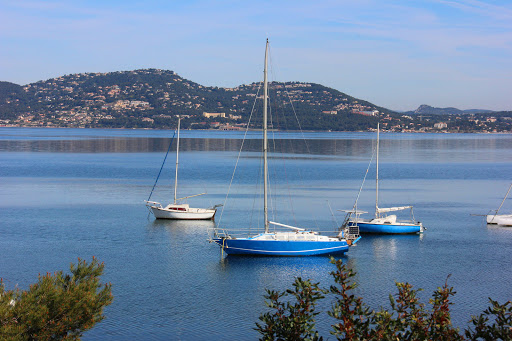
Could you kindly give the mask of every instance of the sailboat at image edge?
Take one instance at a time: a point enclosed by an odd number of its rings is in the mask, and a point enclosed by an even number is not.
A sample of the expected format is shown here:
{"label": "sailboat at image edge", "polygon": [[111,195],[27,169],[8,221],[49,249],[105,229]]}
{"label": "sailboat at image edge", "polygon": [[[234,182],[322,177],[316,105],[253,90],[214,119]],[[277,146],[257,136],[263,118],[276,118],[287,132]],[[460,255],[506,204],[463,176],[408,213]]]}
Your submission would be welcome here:
{"label": "sailboat at image edge", "polygon": [[[256,235],[242,238],[238,238],[231,235],[225,230],[215,229],[214,235],[210,241],[219,245],[223,251],[230,255],[280,256],[308,256],[332,254],[342,254],[348,251],[350,245],[354,245],[360,237],[353,229],[354,234],[350,236],[342,230],[335,236],[325,236],[313,231],[288,225],[270,221],[268,219],[268,173],[267,150],[268,146],[267,135],[267,112],[268,90],[267,77],[268,55],[269,44],[267,39],[265,51],[264,73],[263,118],[263,192],[264,232]],[[269,225],[287,228],[294,231],[282,231],[269,232]]]}
{"label": "sailboat at image edge", "polygon": [[489,212],[486,216],[486,220],[487,224],[491,225],[508,226],[512,226],[512,214],[499,214],[499,213],[509,194],[512,188],[512,184],[511,184],[503,200],[498,209],[493,211]]}
{"label": "sailboat at image edge", "polygon": [[[413,206],[405,206],[382,208],[378,206],[379,196],[379,136],[380,128],[378,122],[377,129],[376,162],[376,192],[375,215],[374,219],[364,219],[360,218],[360,215],[368,212],[357,210],[357,200],[353,210],[341,210],[348,213],[342,226],[358,226],[360,234],[410,234],[423,233],[425,229],[421,222],[415,222],[413,211]],[[396,214],[389,215],[386,213],[400,211],[410,209],[411,215],[411,221],[398,221]]]}
{"label": "sailboat at image edge", "polygon": [[176,159],[175,181],[174,188],[174,202],[163,207],[161,203],[154,201],[149,201],[150,197],[145,201],[147,206],[152,212],[156,219],[166,219],[189,220],[201,220],[214,219],[216,208],[220,205],[217,205],[211,208],[192,208],[187,204],[180,204],[179,201],[206,194],[204,193],[194,195],[181,198],[177,198],[178,174],[179,157],[180,125],[181,119],[179,116],[178,121],[177,136]]}

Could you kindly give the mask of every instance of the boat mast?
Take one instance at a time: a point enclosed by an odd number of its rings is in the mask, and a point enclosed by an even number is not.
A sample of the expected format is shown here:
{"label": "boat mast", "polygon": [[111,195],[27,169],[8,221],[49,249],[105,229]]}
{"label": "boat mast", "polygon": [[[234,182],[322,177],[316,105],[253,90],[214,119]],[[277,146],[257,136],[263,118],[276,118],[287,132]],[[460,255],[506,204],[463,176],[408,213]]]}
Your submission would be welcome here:
{"label": "boat mast", "polygon": [[178,174],[179,154],[180,133],[180,120],[181,120],[180,116],[178,116],[178,120],[177,137],[177,144],[176,159],[175,176],[174,195],[174,204],[178,203],[177,202],[177,192]]}
{"label": "boat mast", "polygon": [[379,192],[379,142],[380,122],[378,122],[377,129],[377,136],[376,155],[376,195],[375,214],[375,218],[379,218],[378,206]]}
{"label": "boat mast", "polygon": [[267,200],[268,184],[267,185],[268,177],[267,149],[268,148],[267,131],[267,110],[268,92],[267,77],[268,55],[268,39],[267,37],[265,53],[264,70],[264,94],[263,117],[263,134],[264,139],[263,143],[264,165],[264,219],[265,233],[269,233],[268,210],[268,204]]}

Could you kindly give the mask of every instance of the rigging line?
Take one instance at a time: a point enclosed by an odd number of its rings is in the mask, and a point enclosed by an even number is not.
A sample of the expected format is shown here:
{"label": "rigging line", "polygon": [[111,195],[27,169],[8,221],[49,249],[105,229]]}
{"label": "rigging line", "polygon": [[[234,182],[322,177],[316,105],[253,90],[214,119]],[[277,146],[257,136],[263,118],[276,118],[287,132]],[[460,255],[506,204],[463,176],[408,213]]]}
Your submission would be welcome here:
{"label": "rigging line", "polygon": [[[290,189],[291,187],[289,182],[288,171],[288,170],[286,166],[285,157],[283,157],[282,159],[281,157],[283,167],[284,179],[285,179],[288,199],[290,205],[290,209],[295,226],[299,226],[299,222],[297,220],[297,216],[296,216]],[[293,155],[295,151],[294,150],[293,144],[289,138],[290,146],[290,148],[292,152],[292,156]],[[284,152],[284,147],[286,139],[282,141],[283,149],[283,154]],[[276,119],[278,123],[279,121],[279,116],[280,115],[276,114]],[[286,126],[286,119],[284,114],[283,113],[283,119]],[[277,95],[276,93],[276,97],[277,99]],[[276,107],[278,106],[276,103]],[[284,113],[284,109],[283,107],[283,111]],[[278,101],[275,102],[279,103]],[[301,174],[298,175],[300,175],[301,178]],[[299,172],[300,173],[300,169]]]}
{"label": "rigging line", "polygon": [[[279,203],[278,199],[276,197],[278,192],[278,188],[277,173],[276,167],[272,167],[272,173],[273,171],[275,181],[271,182],[270,178],[266,180],[272,184],[269,187],[269,192],[272,214],[272,220],[276,221],[277,219]],[[274,117],[272,108],[273,108],[272,100],[276,101],[273,96],[269,102],[269,112],[270,124],[272,128],[271,133],[272,150],[274,154],[273,159],[271,156],[272,164],[274,165],[276,164],[277,156],[276,157],[277,152],[276,137],[276,132],[274,124]],[[274,232],[276,229],[275,225],[272,225]]]}
{"label": "rigging line", "polygon": [[170,150],[176,133],[176,131],[174,131],[173,137],[172,137],[168,148],[162,164],[157,177],[154,184],[147,201],[149,201],[151,197],[156,186],[160,176]]}
{"label": "rigging line", "polygon": [[335,224],[335,230],[339,225],[335,216],[332,210],[332,208],[330,204],[329,200],[327,200],[327,203],[331,213],[331,215]]}
{"label": "rigging line", "polygon": [[[270,46],[268,53],[270,61],[270,69],[271,77],[272,81],[269,82],[268,92],[267,94],[269,98],[268,105],[268,114],[270,119],[271,135],[272,148],[274,155],[276,154],[275,129],[273,119],[273,110],[272,101],[275,101],[275,97],[271,97],[270,94],[273,81],[274,78],[275,80],[272,53]],[[274,166],[272,169],[274,176],[275,181],[270,182],[270,177],[266,180],[271,184],[269,187],[270,206],[271,210],[272,220],[276,221],[277,209],[278,205],[276,203],[277,199],[275,197],[277,194],[277,174]],[[275,226],[273,226],[273,227],[275,231]],[[272,186],[274,187],[272,191]]]}
{"label": "rigging line", "polygon": [[[273,111],[272,101],[274,101],[274,106],[277,110],[278,106],[279,100],[277,93],[277,88],[275,80],[276,79],[275,72],[276,68],[274,67],[273,56],[271,48],[269,48],[270,70],[272,82],[270,84],[274,84],[275,96],[273,96],[269,102],[270,115],[272,139],[274,155],[277,151],[275,134],[274,117],[276,121],[276,126],[279,127],[279,119],[278,110]],[[272,211],[273,219],[275,222],[278,212],[278,201],[275,197],[277,194],[277,180],[272,184],[274,187],[274,194],[270,196]],[[287,183],[287,189],[289,196],[289,200],[291,211],[295,221],[296,226],[297,224],[295,217],[295,213],[293,207],[293,202],[290,195],[289,191],[290,187]],[[281,158],[285,172],[285,179],[287,180],[285,163],[283,158]],[[277,179],[277,172],[276,168],[273,169],[274,175],[274,179]],[[273,113],[275,112],[275,118]]]}
{"label": "rigging line", "polygon": [[501,208],[506,200],[512,188],[512,182],[502,202],[497,210],[495,215],[493,216],[496,216],[499,212],[501,209]]}
{"label": "rigging line", "polygon": [[[285,179],[289,205],[293,220],[295,225],[298,226],[298,223],[291,195],[290,188],[291,187],[288,180],[288,176],[285,159],[284,157],[281,158],[284,172],[284,177]],[[273,98],[276,109],[279,107],[280,102],[277,93],[277,86],[275,86],[275,95]],[[279,126],[279,110],[275,110],[276,114],[275,117],[277,126]],[[272,136],[274,148],[274,153],[276,150],[275,133],[273,129]],[[273,78],[274,76],[274,69],[272,61],[272,55],[270,55],[271,61],[271,72]],[[274,116],[271,110],[271,115],[270,115],[272,127],[274,128],[274,124],[272,120],[273,120]],[[284,107],[283,109],[283,118],[286,128],[286,118],[284,114]],[[292,153],[294,152],[293,143],[290,142]],[[275,216],[277,209],[277,204],[274,212],[273,212]],[[276,184],[273,185],[277,188]],[[283,82],[283,88],[285,85]],[[274,174],[276,171],[274,168]],[[284,146],[284,143],[281,144]],[[274,81],[271,83],[275,83]],[[271,198],[272,201],[272,195]]]}
{"label": "rigging line", "polygon": [[292,101],[289,93],[286,88],[286,86],[284,86],[284,90],[287,96],[293,111],[295,119],[296,119],[302,137],[305,143],[306,149],[309,155],[311,153],[309,149],[309,145],[308,145],[306,140],[299,120],[297,115]]}
{"label": "rigging line", "polygon": [[[275,222],[276,221],[276,217],[278,209],[277,210],[278,204],[278,200],[274,197],[277,195],[277,172],[275,167],[273,167],[274,179],[276,179],[276,180],[271,183],[274,187],[274,193],[270,193],[270,197],[272,212],[272,218]],[[271,132],[272,136],[271,140],[272,140],[273,153],[276,155],[277,151],[276,141],[275,134],[275,129],[272,129]],[[274,128],[273,118],[272,104],[270,100],[269,103],[269,114],[271,127]],[[272,191],[272,186],[270,186],[270,191]],[[276,157],[276,156],[275,157],[274,155],[274,160]]]}
{"label": "rigging line", "polygon": [[[262,197],[260,189],[261,184],[260,183],[260,182],[263,166],[262,167],[263,162],[263,158],[259,158],[258,174],[256,178],[257,179],[255,184],[254,185],[254,192],[251,211],[249,222],[248,235],[251,235],[252,231],[253,224],[254,218],[255,213],[256,201]],[[256,227],[255,227],[257,231],[260,230],[260,221],[256,219]]]}
{"label": "rigging line", "polygon": [[[257,200],[263,201],[263,193],[262,195],[263,190],[261,189],[262,183],[260,183],[262,177],[263,169],[263,164],[264,162],[263,158],[259,158],[259,161],[258,174],[256,178],[256,182],[254,185],[255,189],[254,192],[253,201],[253,205],[251,211],[251,222],[250,229],[253,225],[252,224],[254,217],[255,213],[255,209]],[[260,222],[261,222],[258,218],[256,221],[256,230],[260,230]]]}
{"label": "rigging line", "polygon": [[357,194],[355,202],[353,206],[353,210],[357,211],[357,204],[361,193],[366,179],[369,172],[370,167],[374,157],[375,156],[376,148],[374,145],[372,149],[372,156],[370,160],[364,176],[363,179],[362,183]]}
{"label": "rigging line", "polygon": [[[308,155],[312,155],[308,144],[303,131],[295,109],[290,95],[288,91],[287,92],[286,84],[284,84],[284,91],[288,98],[291,107],[300,132],[306,148],[306,151]],[[304,179],[301,172],[299,167],[299,174],[302,182],[304,182]],[[317,229],[319,228],[318,222],[315,218],[314,221],[315,224]]]}
{"label": "rigging line", "polygon": [[[283,166],[289,205],[293,220],[295,225],[298,226],[298,223],[294,207],[290,189],[291,187],[289,182],[287,169],[286,166],[285,158],[282,158],[282,164]],[[274,81],[277,77],[275,71],[278,69],[274,67],[274,64],[272,51],[269,47],[269,52],[270,66],[271,76],[273,80],[272,83],[279,83]],[[274,99],[276,110],[281,102],[277,93],[277,86],[275,86],[275,94]],[[284,113],[284,105],[283,108],[283,118],[285,130],[288,130],[288,123],[286,119],[286,115]],[[277,110],[275,116],[277,125],[279,126],[279,117]],[[275,140],[274,131],[272,131],[272,134],[274,142],[274,151],[276,150],[275,145]],[[294,153],[293,143],[290,140],[291,151],[292,149],[292,156]],[[286,85],[283,81],[282,85],[285,92],[286,92]],[[302,175],[299,168],[299,176],[302,181]],[[271,114],[271,120],[273,117]],[[284,146],[284,143],[281,144]],[[292,108],[294,110],[293,105]],[[272,124],[273,127],[273,121]]]}
{"label": "rigging line", "polygon": [[238,165],[240,158],[241,152],[242,152],[246,137],[255,107],[258,96],[261,89],[261,82],[255,97],[248,122],[246,128],[240,149],[237,158],[235,165],[235,166],[226,195],[222,208],[219,220],[218,226],[220,226],[222,219],[223,214],[230,191]]}
{"label": "rigging line", "polygon": [[[283,86],[284,92],[288,98],[293,112],[306,147],[307,153],[311,155],[310,149],[308,144],[305,138],[302,128],[292,101],[289,93],[287,90],[285,82],[283,82]],[[285,176],[286,181],[287,185],[288,195],[293,218],[297,226],[298,224],[294,209],[293,202],[291,199],[290,185],[289,185],[286,166],[284,166]],[[277,69],[273,67],[273,60],[271,52],[269,48],[269,54],[271,66],[271,73],[275,80],[275,72],[273,72]],[[304,178],[301,171],[299,166],[298,172],[300,181],[304,184]],[[290,140],[290,144],[292,152],[292,156],[295,153],[291,139]],[[286,115],[283,114],[283,119],[287,129],[287,124]],[[315,218],[314,220],[317,230],[319,226],[318,222]],[[282,164],[285,165],[284,159]],[[284,104],[283,106],[283,113],[284,111]],[[276,100],[277,98],[277,92],[276,94]]]}
{"label": "rigging line", "polygon": [[[282,161],[284,173],[284,176],[286,184],[287,193],[293,220],[295,225],[298,226],[298,222],[296,216],[292,198],[291,191],[290,192],[291,187],[289,182],[288,171],[285,161],[283,157]],[[291,152],[291,156],[295,154],[294,146],[291,139],[288,139],[289,144]],[[283,120],[286,131],[288,128],[286,117],[284,113],[284,107],[282,107],[283,111]],[[279,115],[276,114],[276,120],[279,126]],[[299,168],[299,178],[303,181],[302,175]],[[280,106],[277,103],[281,103],[282,101],[276,100],[276,106],[276,107]],[[283,146],[283,152],[285,144],[284,140],[282,144]],[[278,98],[276,90],[276,98]],[[285,85],[283,82],[283,88]]]}

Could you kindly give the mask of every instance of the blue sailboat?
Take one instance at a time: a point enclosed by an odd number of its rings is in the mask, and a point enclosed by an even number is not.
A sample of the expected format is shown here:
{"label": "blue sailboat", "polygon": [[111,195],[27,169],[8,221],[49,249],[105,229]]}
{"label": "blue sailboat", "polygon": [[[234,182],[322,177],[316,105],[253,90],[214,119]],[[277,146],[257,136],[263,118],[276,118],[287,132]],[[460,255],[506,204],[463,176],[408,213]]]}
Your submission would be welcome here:
{"label": "blue sailboat", "polygon": [[[378,123],[377,128],[376,161],[376,194],[375,215],[373,219],[364,219],[359,216],[367,212],[357,210],[357,200],[353,210],[344,211],[348,213],[342,226],[358,226],[360,234],[412,234],[423,233],[425,229],[422,223],[414,221],[413,206],[403,206],[384,208],[379,207],[379,134],[380,128]],[[387,213],[406,210],[410,209],[411,219],[406,221],[402,220],[398,220],[396,214],[389,214]]]}
{"label": "blue sailboat", "polygon": [[[232,235],[227,231],[223,229],[215,229],[213,237],[210,241],[214,242],[220,246],[223,252],[229,255],[279,256],[303,256],[326,255],[343,254],[349,250],[349,246],[355,244],[359,237],[357,232],[357,228],[352,227],[350,236],[347,231],[339,230],[335,236],[328,236],[322,235],[317,232],[306,229],[270,221],[268,219],[268,174],[267,151],[268,147],[267,132],[267,112],[268,90],[267,74],[269,42],[267,38],[265,53],[264,69],[263,124],[263,196],[264,232],[253,236],[238,238]],[[292,230],[278,231],[271,232],[269,226],[271,225]]]}

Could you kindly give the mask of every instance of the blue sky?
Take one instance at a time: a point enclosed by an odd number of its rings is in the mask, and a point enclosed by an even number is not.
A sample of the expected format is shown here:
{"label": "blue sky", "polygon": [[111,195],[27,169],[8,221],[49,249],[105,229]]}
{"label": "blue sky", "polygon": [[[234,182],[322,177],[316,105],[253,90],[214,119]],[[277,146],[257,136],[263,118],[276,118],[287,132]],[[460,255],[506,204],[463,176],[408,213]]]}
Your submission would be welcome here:
{"label": "blue sky", "polygon": [[140,1],[126,0],[50,1],[0,0],[0,80],[13,82],[22,85],[71,73],[120,71],[141,68],[156,68],[173,70],[183,77],[206,86],[232,87],[261,80],[265,39],[269,37],[271,48],[272,80],[316,82],[394,110],[412,110],[423,104],[439,107],[455,106],[462,109],[479,108],[499,110],[512,110],[512,1],[440,0],[397,1],[377,0],[332,0],[215,1],[193,0]]}

